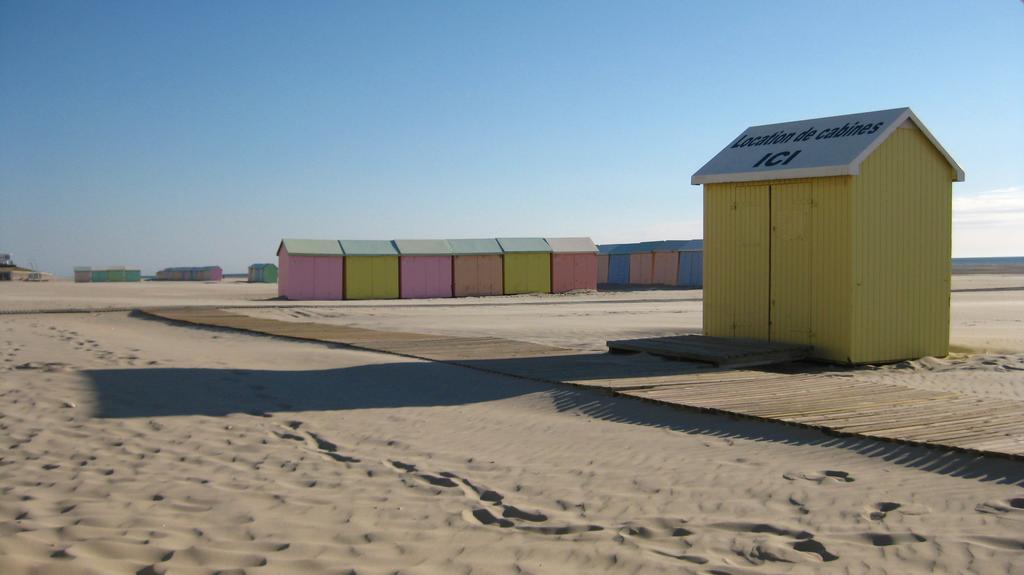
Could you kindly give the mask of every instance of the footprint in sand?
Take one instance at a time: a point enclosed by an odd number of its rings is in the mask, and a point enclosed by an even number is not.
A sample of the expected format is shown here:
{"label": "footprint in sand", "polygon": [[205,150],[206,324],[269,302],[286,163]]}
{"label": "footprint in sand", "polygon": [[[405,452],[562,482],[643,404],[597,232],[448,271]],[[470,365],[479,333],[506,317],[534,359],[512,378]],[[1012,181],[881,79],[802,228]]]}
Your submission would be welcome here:
{"label": "footprint in sand", "polygon": [[454,474],[443,472],[438,475],[427,473],[418,473],[418,466],[395,460],[389,460],[388,462],[392,467],[405,473],[412,474],[418,479],[434,487],[451,488],[458,487],[458,484],[453,480]]}
{"label": "footprint in sand", "polygon": [[1016,498],[992,500],[980,504],[975,507],[976,511],[983,513],[994,514],[1015,513],[1024,512],[1024,497]]}
{"label": "footprint in sand", "polygon": [[472,499],[478,505],[483,504],[490,507],[479,506],[464,510],[461,514],[464,520],[475,525],[512,528],[544,535],[562,535],[598,531],[605,529],[599,525],[585,524],[545,525],[549,520],[549,515],[539,511],[531,511],[506,503],[503,495],[450,472],[444,471],[434,474],[421,471],[417,465],[389,459],[387,463],[404,474],[409,474],[432,486],[446,489],[459,488],[465,497]]}
{"label": "footprint in sand", "polygon": [[458,486],[451,478],[442,476],[437,476],[423,473],[417,475],[418,478],[433,486],[438,487],[453,488]]}
{"label": "footprint in sand", "polygon": [[392,460],[388,462],[397,469],[407,472],[413,472],[417,471],[417,467],[414,465],[395,460]]}
{"label": "footprint in sand", "polygon": [[667,557],[694,564],[702,565],[709,562],[708,558],[688,552],[692,545],[687,538],[693,535],[693,531],[682,526],[687,520],[679,519],[663,518],[665,519],[653,519],[646,525],[628,524],[620,527],[612,540],[618,543],[631,543],[639,548],[661,556]]}
{"label": "footprint in sand", "polygon": [[856,542],[866,542],[876,547],[885,547],[915,543],[926,542],[927,538],[921,535],[911,532],[899,533],[864,532],[845,537]]}
{"label": "footprint in sand", "polygon": [[795,507],[800,514],[805,515],[809,514],[810,510],[806,504],[806,500],[802,496],[796,495],[792,495],[788,498],[788,502]]}
{"label": "footprint in sand", "polygon": [[819,472],[788,472],[783,474],[784,478],[791,481],[799,480],[806,480],[817,484],[832,483],[849,483],[855,481],[854,477],[845,471],[837,470],[826,470]]}
{"label": "footprint in sand", "polygon": [[823,543],[815,539],[813,533],[803,530],[784,527],[768,523],[726,522],[710,525],[716,528],[743,533],[757,534],[758,536],[750,545],[734,547],[733,551],[742,556],[750,562],[759,565],[769,561],[797,562],[802,559],[811,558],[818,561],[829,562],[836,560],[840,557],[830,552]]}
{"label": "footprint in sand", "polygon": [[286,428],[296,431],[296,434],[289,431],[273,431],[273,434],[280,438],[314,445],[317,450],[323,455],[338,462],[349,463],[359,463],[360,459],[344,455],[339,453],[337,444],[329,441],[320,435],[311,431],[298,429],[302,426],[302,421],[291,421],[286,424]]}
{"label": "footprint in sand", "polygon": [[884,520],[887,514],[902,507],[901,503],[891,502],[879,502],[874,505],[873,508],[866,512],[867,517],[871,520],[876,521]]}

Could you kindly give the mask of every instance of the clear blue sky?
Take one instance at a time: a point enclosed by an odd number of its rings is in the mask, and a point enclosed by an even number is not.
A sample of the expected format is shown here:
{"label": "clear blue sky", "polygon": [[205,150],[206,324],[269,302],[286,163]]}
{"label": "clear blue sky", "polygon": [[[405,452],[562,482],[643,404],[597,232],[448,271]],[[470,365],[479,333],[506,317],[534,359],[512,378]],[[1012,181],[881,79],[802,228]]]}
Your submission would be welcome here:
{"label": "clear blue sky", "polygon": [[272,261],[280,237],[357,238],[590,235],[600,242],[700,237],[701,188],[689,185],[689,176],[748,125],[904,106],[912,107],[967,172],[967,182],[954,186],[958,211],[954,256],[1024,255],[1024,5],[1020,0],[888,2],[416,2],[0,1],[0,251],[66,276],[74,265],[138,265],[148,273],[165,266],[220,264],[230,273],[256,261]]}

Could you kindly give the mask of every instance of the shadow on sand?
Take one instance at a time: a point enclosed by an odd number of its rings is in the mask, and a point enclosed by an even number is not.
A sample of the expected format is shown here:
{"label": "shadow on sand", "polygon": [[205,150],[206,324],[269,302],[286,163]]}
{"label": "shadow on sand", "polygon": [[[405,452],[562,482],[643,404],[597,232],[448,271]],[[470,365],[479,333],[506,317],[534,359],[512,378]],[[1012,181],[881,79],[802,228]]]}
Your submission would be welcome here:
{"label": "shadow on sand", "polygon": [[[828,435],[820,431],[783,424],[711,414],[610,394],[605,391],[529,381],[441,363],[401,362],[312,371],[286,371],[219,369],[136,368],[85,371],[95,389],[99,405],[96,416],[103,418],[123,418],[186,415],[222,416],[233,413],[261,415],[302,411],[333,411],[462,405],[510,398],[536,393],[546,394],[559,412],[578,412],[595,419],[668,429],[683,433],[727,439],[740,439],[789,445],[815,445],[851,451],[899,465],[951,476],[1024,486],[1024,462],[936,448],[923,447],[862,438]],[[539,358],[535,361],[550,361],[558,358]]]}

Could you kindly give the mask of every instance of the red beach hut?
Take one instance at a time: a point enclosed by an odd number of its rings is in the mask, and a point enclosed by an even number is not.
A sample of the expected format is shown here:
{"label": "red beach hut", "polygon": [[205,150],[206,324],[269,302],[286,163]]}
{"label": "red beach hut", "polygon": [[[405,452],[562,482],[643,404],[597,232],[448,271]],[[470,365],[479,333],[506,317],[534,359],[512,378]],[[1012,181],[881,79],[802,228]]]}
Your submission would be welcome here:
{"label": "red beach hut", "polygon": [[577,237],[573,238],[545,238],[552,251],[551,262],[551,271],[552,293],[562,293],[579,289],[597,290],[598,268],[598,249],[591,239],[587,237]]}

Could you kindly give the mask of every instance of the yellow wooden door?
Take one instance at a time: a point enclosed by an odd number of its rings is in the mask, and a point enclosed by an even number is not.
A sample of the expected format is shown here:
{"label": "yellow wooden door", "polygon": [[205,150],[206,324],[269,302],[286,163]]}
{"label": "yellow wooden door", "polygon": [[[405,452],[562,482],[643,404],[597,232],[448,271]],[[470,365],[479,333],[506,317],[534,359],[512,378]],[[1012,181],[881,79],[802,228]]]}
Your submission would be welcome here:
{"label": "yellow wooden door", "polygon": [[527,293],[551,293],[551,255],[546,253],[536,253],[534,254],[529,254],[527,262],[528,270]]}
{"label": "yellow wooden door", "polygon": [[812,270],[812,226],[813,191],[811,183],[772,184],[770,198],[771,212],[770,301],[771,340],[790,343],[811,344]]}
{"label": "yellow wooden door", "polygon": [[353,300],[371,299],[374,297],[373,288],[373,258],[364,256],[345,258],[345,278],[346,282],[345,289],[345,293],[346,299]]}
{"label": "yellow wooden door", "polygon": [[373,299],[397,299],[399,296],[399,283],[398,256],[374,256],[366,259],[373,259],[371,272],[372,280],[372,286],[371,291]]}
{"label": "yellow wooden door", "polygon": [[505,254],[503,259],[504,269],[504,294],[508,295],[524,293],[526,291],[527,271],[524,261],[526,257],[524,254],[513,253],[509,254]]}
{"label": "yellow wooden door", "polygon": [[735,193],[733,222],[736,241],[735,249],[737,257],[734,270],[732,291],[735,301],[733,325],[734,337],[768,340],[770,336],[769,289],[770,241],[769,230],[770,207],[768,186],[737,186]]}

